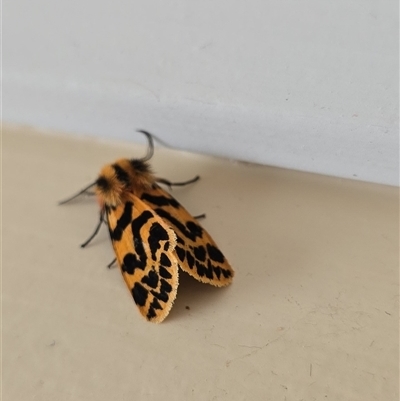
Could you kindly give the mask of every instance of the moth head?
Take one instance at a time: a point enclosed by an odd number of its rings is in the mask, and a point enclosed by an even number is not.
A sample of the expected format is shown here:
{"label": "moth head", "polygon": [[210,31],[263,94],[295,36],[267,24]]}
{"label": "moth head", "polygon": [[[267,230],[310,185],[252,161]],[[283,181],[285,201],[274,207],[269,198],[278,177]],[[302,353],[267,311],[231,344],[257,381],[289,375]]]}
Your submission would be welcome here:
{"label": "moth head", "polygon": [[98,178],[97,177],[95,191],[99,202],[101,207],[105,205],[112,206],[114,207],[122,203],[122,199],[123,195],[127,188],[127,184],[118,178],[116,170],[110,165],[103,167]]}

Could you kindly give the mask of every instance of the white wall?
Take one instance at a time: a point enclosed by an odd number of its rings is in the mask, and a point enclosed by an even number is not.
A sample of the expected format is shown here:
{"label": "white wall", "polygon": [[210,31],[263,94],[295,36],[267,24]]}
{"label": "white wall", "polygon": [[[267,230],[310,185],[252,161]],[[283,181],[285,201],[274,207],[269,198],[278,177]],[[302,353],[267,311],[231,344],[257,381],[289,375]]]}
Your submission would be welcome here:
{"label": "white wall", "polygon": [[394,0],[250,0],[154,1],[122,0],[116,2],[91,0],[3,0],[3,120],[72,132],[139,140],[133,129],[145,128],[177,147],[244,160],[334,175],[397,185],[399,178],[398,97],[399,93],[398,66],[398,2]]}

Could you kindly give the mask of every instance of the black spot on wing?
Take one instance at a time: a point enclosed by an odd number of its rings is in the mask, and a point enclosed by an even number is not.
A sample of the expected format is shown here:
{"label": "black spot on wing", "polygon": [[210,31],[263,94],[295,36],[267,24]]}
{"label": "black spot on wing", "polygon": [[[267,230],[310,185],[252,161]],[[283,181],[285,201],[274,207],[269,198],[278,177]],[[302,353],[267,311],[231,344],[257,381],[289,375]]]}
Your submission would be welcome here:
{"label": "black spot on wing", "polygon": [[157,250],[161,248],[161,246],[160,242],[169,239],[168,232],[158,223],[156,222],[151,225],[149,232],[148,242],[152,254],[152,258],[155,262],[156,258],[156,254]]}
{"label": "black spot on wing", "polygon": [[212,260],[216,262],[223,263],[225,260],[224,256],[219,249],[211,244],[207,243],[207,250],[209,255]]}
{"label": "black spot on wing", "polygon": [[153,307],[150,306],[148,312],[146,316],[147,319],[150,320],[154,318],[155,316],[156,318],[156,313]]}
{"label": "black spot on wing", "polygon": [[162,266],[160,266],[159,272],[160,276],[166,279],[168,279],[172,278],[172,276],[167,269]]}
{"label": "black spot on wing", "polygon": [[232,272],[229,270],[221,268],[222,273],[226,279],[227,278],[232,277]]}
{"label": "black spot on wing", "polygon": [[185,250],[182,248],[178,246],[176,246],[175,250],[179,258],[182,262],[185,260]]}
{"label": "black spot on wing", "polygon": [[166,254],[162,253],[161,255],[160,262],[161,265],[166,267],[170,267],[172,264],[170,260]]}
{"label": "black spot on wing", "polygon": [[192,252],[187,251],[186,254],[187,262],[190,269],[192,269],[194,265],[195,260],[191,253]]}
{"label": "black spot on wing", "polygon": [[132,290],[132,294],[135,302],[138,306],[144,306],[146,302],[148,295],[148,291],[139,283],[135,283],[135,284]]}
{"label": "black spot on wing", "polygon": [[199,276],[203,277],[205,276],[210,279],[213,279],[213,270],[209,263],[208,267],[201,263],[197,261],[196,260],[195,266],[196,264],[197,272],[199,275]]}
{"label": "black spot on wing", "polygon": [[160,292],[163,293],[170,293],[172,291],[172,287],[166,280],[162,279],[160,280],[161,284]]}
{"label": "black spot on wing", "polygon": [[135,237],[133,243],[134,241],[134,245],[135,249],[141,247],[139,246],[143,245],[143,242],[141,238]]}
{"label": "black spot on wing", "polygon": [[[158,208],[154,211],[162,218],[168,221],[178,230],[186,237],[192,240],[192,241],[196,241],[196,238],[202,236],[203,230],[199,225],[191,221],[190,221],[185,225],[181,222],[175,218],[168,212],[161,208]],[[177,243],[180,243],[179,238]]]}
{"label": "black spot on wing", "polygon": [[150,307],[154,308],[155,309],[160,309],[158,310],[162,309],[162,307],[157,299],[158,298],[154,298],[151,304],[150,303]]}
{"label": "black spot on wing", "polygon": [[188,221],[186,224],[186,226],[192,234],[193,235],[196,237],[202,237],[203,229],[201,226],[192,221]]}
{"label": "black spot on wing", "polygon": [[132,223],[135,227],[135,231],[140,231],[140,230],[147,222],[147,221],[153,217],[153,214],[148,210],[143,211],[139,216],[134,219]]}
{"label": "black spot on wing", "polygon": [[209,259],[208,261],[208,265],[206,271],[206,277],[210,279],[213,279],[213,267],[214,267],[211,263]]}
{"label": "black spot on wing", "polygon": [[220,279],[221,275],[221,268],[217,266],[215,267],[214,268],[214,272],[218,279]]}
{"label": "black spot on wing", "polygon": [[165,303],[168,301],[168,297],[169,298],[167,293],[157,292],[154,290],[152,290],[150,291],[153,296],[162,301]]}
{"label": "black spot on wing", "polygon": [[146,201],[156,206],[162,207],[163,206],[171,206],[175,208],[179,208],[180,204],[173,198],[161,195],[159,196],[154,195],[150,195],[150,194],[146,192],[142,194],[141,199]]}
{"label": "black spot on wing", "polygon": [[144,276],[141,281],[142,283],[146,284],[150,287],[153,288],[157,288],[158,284],[159,278],[157,274],[154,270],[150,270],[150,271],[147,276]]}
{"label": "black spot on wing", "polygon": [[141,234],[141,228],[145,225],[147,221],[153,217],[153,214],[149,211],[145,211],[132,221],[131,227],[134,240],[133,241],[136,253],[138,254],[142,263],[146,264],[147,258],[145,250],[143,246],[143,240]]}
{"label": "black spot on wing", "polygon": [[124,208],[124,210],[122,214],[118,220],[116,225],[114,229],[109,228],[111,239],[114,241],[120,241],[122,237],[122,233],[131,222],[132,221],[132,217],[133,203],[131,202],[126,202]]}
{"label": "black spot on wing", "polygon": [[196,265],[198,275],[201,277],[205,276],[206,275],[206,271],[207,269],[205,265],[197,261],[196,261],[195,265]]}
{"label": "black spot on wing", "polygon": [[205,246],[199,245],[201,246],[194,247],[194,254],[197,260],[204,262],[206,259],[206,249],[203,247]]}
{"label": "black spot on wing", "polygon": [[172,287],[166,280],[162,279],[160,281],[161,284],[159,292],[154,291],[156,290],[151,290],[151,294],[153,294],[157,299],[162,301],[166,303],[168,301],[169,295],[172,291]]}
{"label": "black spot on wing", "polygon": [[121,267],[122,271],[127,273],[131,275],[133,275],[136,268],[142,269],[143,271],[146,266],[146,259],[147,259],[145,254],[142,254],[140,259],[137,258],[137,255],[131,253],[127,253],[123,258],[123,262]]}

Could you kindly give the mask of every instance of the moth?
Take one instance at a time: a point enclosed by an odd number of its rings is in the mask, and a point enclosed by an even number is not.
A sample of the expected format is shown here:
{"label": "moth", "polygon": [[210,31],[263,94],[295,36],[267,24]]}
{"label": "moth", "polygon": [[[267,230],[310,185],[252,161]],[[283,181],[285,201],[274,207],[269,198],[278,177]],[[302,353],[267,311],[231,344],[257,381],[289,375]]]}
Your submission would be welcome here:
{"label": "moth", "polygon": [[158,323],[163,321],[169,313],[176,297],[179,280],[179,268],[199,281],[219,287],[228,286],[232,281],[234,272],[229,263],[212,238],[196,219],[167,192],[159,184],[180,186],[189,184],[199,180],[198,176],[186,182],[174,183],[154,175],[148,162],[154,153],[153,136],[146,131],[141,131],[148,139],[148,150],[146,156],[140,159],[119,159],[114,163],[103,167],[96,181],[92,183],[73,196],[59,203],[64,204],[93,189],[100,206],[100,218],[95,230],[89,239],[80,246],[85,247],[97,234],[103,222],[107,224],[112,244],[120,270],[134,301],[142,315],[149,321]]}

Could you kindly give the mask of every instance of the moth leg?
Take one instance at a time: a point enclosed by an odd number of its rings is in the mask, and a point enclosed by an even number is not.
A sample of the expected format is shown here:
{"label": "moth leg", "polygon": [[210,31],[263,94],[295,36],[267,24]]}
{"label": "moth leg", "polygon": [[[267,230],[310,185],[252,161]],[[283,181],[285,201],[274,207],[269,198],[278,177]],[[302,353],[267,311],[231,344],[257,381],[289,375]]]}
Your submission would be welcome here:
{"label": "moth leg", "polygon": [[98,233],[103,222],[105,222],[104,217],[104,212],[103,208],[100,212],[100,217],[99,222],[96,227],[95,230],[91,236],[82,244],[81,245],[82,248],[86,247]]}
{"label": "moth leg", "polygon": [[109,269],[116,263],[117,259],[115,257],[107,266],[108,270]]}
{"label": "moth leg", "polygon": [[194,218],[198,220],[200,219],[204,219],[206,218],[206,214],[204,213],[196,216],[193,216]]}
{"label": "moth leg", "polygon": [[183,186],[196,182],[200,179],[200,176],[195,176],[194,178],[187,181],[181,182],[172,182],[166,179],[162,178],[156,178],[156,182],[166,185],[171,189],[172,186]]}
{"label": "moth leg", "polygon": [[[196,182],[200,179],[200,176],[196,176],[192,179],[184,182],[177,182],[173,183],[166,179],[160,178],[156,178],[156,182],[161,183],[166,185],[171,189],[172,186],[183,186]],[[201,219],[206,218],[206,214],[203,213],[203,214],[198,215],[193,217],[198,220]]]}

